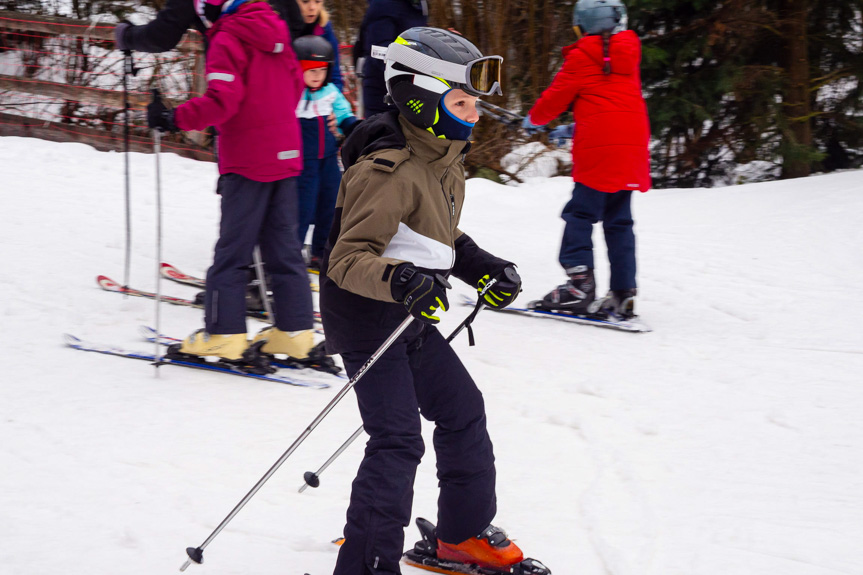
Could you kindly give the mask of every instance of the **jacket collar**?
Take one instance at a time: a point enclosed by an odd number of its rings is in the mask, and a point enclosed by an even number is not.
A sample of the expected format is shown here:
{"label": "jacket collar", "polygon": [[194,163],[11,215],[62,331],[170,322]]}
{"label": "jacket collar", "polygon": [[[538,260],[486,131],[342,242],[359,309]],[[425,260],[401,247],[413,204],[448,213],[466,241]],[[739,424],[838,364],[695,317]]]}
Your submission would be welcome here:
{"label": "jacket collar", "polygon": [[420,159],[425,161],[438,178],[448,169],[460,161],[463,155],[470,148],[470,142],[438,138],[429,132],[413,124],[400,114],[398,120],[411,152]]}

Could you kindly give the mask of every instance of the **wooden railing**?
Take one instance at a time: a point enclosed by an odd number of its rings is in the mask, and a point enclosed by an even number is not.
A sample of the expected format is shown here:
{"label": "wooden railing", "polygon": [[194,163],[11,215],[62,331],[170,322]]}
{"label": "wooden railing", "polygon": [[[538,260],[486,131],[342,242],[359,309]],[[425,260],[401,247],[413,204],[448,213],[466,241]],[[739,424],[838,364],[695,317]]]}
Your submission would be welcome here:
{"label": "wooden railing", "polygon": [[[102,150],[124,150],[123,117],[125,113],[123,82],[123,55],[113,49],[113,24],[0,11],[0,135],[32,136],[50,140],[83,142]],[[135,62],[140,71],[137,77],[130,78],[128,119],[131,125],[131,150],[143,152],[152,151],[152,138],[146,126],[144,108],[150,100],[150,90],[157,86],[174,106],[205,90],[203,43],[196,32],[190,31],[174,51],[158,55],[134,53]],[[162,142],[163,149],[193,158],[213,160],[208,134],[201,132],[165,136]]]}

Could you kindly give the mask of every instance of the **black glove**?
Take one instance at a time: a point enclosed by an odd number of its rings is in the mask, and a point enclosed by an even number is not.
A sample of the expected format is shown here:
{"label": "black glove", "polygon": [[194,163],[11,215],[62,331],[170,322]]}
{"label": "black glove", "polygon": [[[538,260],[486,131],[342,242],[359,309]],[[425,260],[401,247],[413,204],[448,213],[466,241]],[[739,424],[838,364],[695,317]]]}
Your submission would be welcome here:
{"label": "black glove", "polygon": [[152,129],[157,129],[168,132],[176,132],[178,129],[174,122],[174,111],[167,108],[164,104],[159,94],[158,90],[153,90],[153,101],[147,107],[147,118],[148,126]]}
{"label": "black glove", "polygon": [[424,323],[433,324],[439,323],[440,318],[434,315],[439,308],[447,312],[449,305],[445,289],[451,286],[442,278],[437,279],[420,272],[411,264],[401,264],[394,272],[391,284],[391,290],[395,300],[402,303],[410,314]]}
{"label": "black glove", "polygon": [[124,21],[115,26],[114,31],[113,29],[115,44],[115,49],[119,51],[126,51],[130,49],[125,39],[126,32],[131,26],[130,22]]}
{"label": "black glove", "polygon": [[520,277],[513,266],[507,266],[500,272],[493,277],[487,274],[478,281],[477,289],[479,297],[483,300],[485,304],[491,307],[501,309],[511,305],[521,291],[521,286],[522,282]]}
{"label": "black glove", "polygon": [[363,121],[362,119],[358,119],[353,116],[349,116],[342,121],[338,126],[344,135],[346,137],[350,136],[354,129],[360,125]]}

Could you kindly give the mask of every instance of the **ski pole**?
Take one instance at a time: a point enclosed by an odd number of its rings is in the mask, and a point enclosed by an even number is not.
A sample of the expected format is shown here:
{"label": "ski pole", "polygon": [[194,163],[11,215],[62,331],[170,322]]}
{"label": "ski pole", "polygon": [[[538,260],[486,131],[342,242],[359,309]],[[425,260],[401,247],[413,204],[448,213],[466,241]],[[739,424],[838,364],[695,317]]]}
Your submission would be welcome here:
{"label": "ski pole", "polygon": [[364,429],[361,424],[357,429],[330,457],[316,472],[308,471],[304,473],[304,484],[299,488],[298,492],[303,493],[307,487],[317,488],[320,484],[319,477],[321,473],[363,433]]}
{"label": "ski pole", "polygon": [[371,356],[355,375],[347,383],[282,455],[222,521],[200,546],[196,548],[188,547],[186,551],[188,558],[179,570],[184,571],[193,562],[200,564],[203,560],[203,551],[234,517],[248,502],[285,461],[338,403],[412,322],[415,318],[411,315],[406,318]]}
{"label": "ski pole", "polygon": [[[524,117],[511,111],[489,103],[482,100],[477,100],[477,107],[481,109],[484,114],[510,128],[519,128],[524,119]],[[548,131],[548,126],[538,126],[538,132],[543,132]]]}
{"label": "ski pole", "polygon": [[128,83],[128,77],[136,75],[131,50],[124,50],[124,57],[123,88],[124,96],[124,147],[125,151],[124,158],[125,196],[126,234],[125,254],[124,277],[124,287],[128,288],[130,279],[131,237],[130,192],[130,135],[129,116],[131,108],[129,100]]}
{"label": "ski pole", "polygon": [[[302,493],[309,487],[316,488],[320,485],[319,475],[344,452],[363,432],[363,426],[361,425],[333,454],[316,472],[308,471],[304,473],[304,483],[297,492]],[[451,342],[465,327],[469,328],[479,311],[484,307],[484,303],[480,300],[471,314],[447,337],[446,342]],[[471,335],[471,342],[473,340]]]}
{"label": "ski pole", "polygon": [[[161,280],[162,227],[162,204],[160,159],[161,145],[161,130],[155,128],[153,131],[156,172],[156,220],[157,224],[156,231],[156,281],[155,304],[155,327],[157,335],[161,333],[160,324]],[[158,368],[161,361],[161,348],[158,336],[155,341],[155,357],[156,377],[158,377],[159,372]],[[159,92],[154,90],[155,94]]]}
{"label": "ski pole", "polygon": [[272,325],[275,325],[275,317],[273,313],[272,306],[268,296],[268,292],[264,272],[262,259],[261,255],[260,246],[256,245],[253,252],[254,264],[258,278],[260,295],[269,321]]}
{"label": "ski pole", "polygon": [[[410,314],[392,333],[358,370],[354,375],[291,445],[212,532],[198,548],[188,547],[186,551],[188,558],[181,567],[180,572],[184,571],[194,562],[200,564],[203,560],[203,551],[247,503],[288,458],[353,387],[356,383],[376,362],[415,319]],[[435,280],[447,289],[451,287],[447,280],[442,276],[436,273]]]}
{"label": "ski pole", "polygon": [[523,120],[523,117],[515,113],[495,105],[482,100],[477,100],[477,106],[482,109],[484,115],[486,115],[508,126],[518,127]]}

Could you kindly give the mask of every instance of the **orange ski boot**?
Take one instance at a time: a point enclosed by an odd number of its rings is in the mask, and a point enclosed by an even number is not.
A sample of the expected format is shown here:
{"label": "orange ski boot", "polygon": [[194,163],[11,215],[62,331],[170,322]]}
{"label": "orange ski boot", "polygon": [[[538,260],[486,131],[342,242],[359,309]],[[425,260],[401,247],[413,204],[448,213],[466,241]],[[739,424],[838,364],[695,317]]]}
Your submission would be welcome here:
{"label": "orange ski boot", "polygon": [[406,551],[403,558],[405,563],[426,570],[449,575],[551,575],[551,571],[539,561],[529,558],[525,559],[520,549],[508,539],[502,530],[491,525],[479,535],[458,544],[449,544],[437,538],[435,525],[425,519],[417,517],[416,524],[423,538],[415,544],[414,548]]}
{"label": "orange ski boot", "polygon": [[513,565],[521,562],[524,558],[523,554],[519,547],[507,538],[506,533],[501,529],[490,524],[482,533],[458,544],[447,543],[439,539],[437,541],[437,557],[444,560],[476,565],[493,569],[506,571]]}

